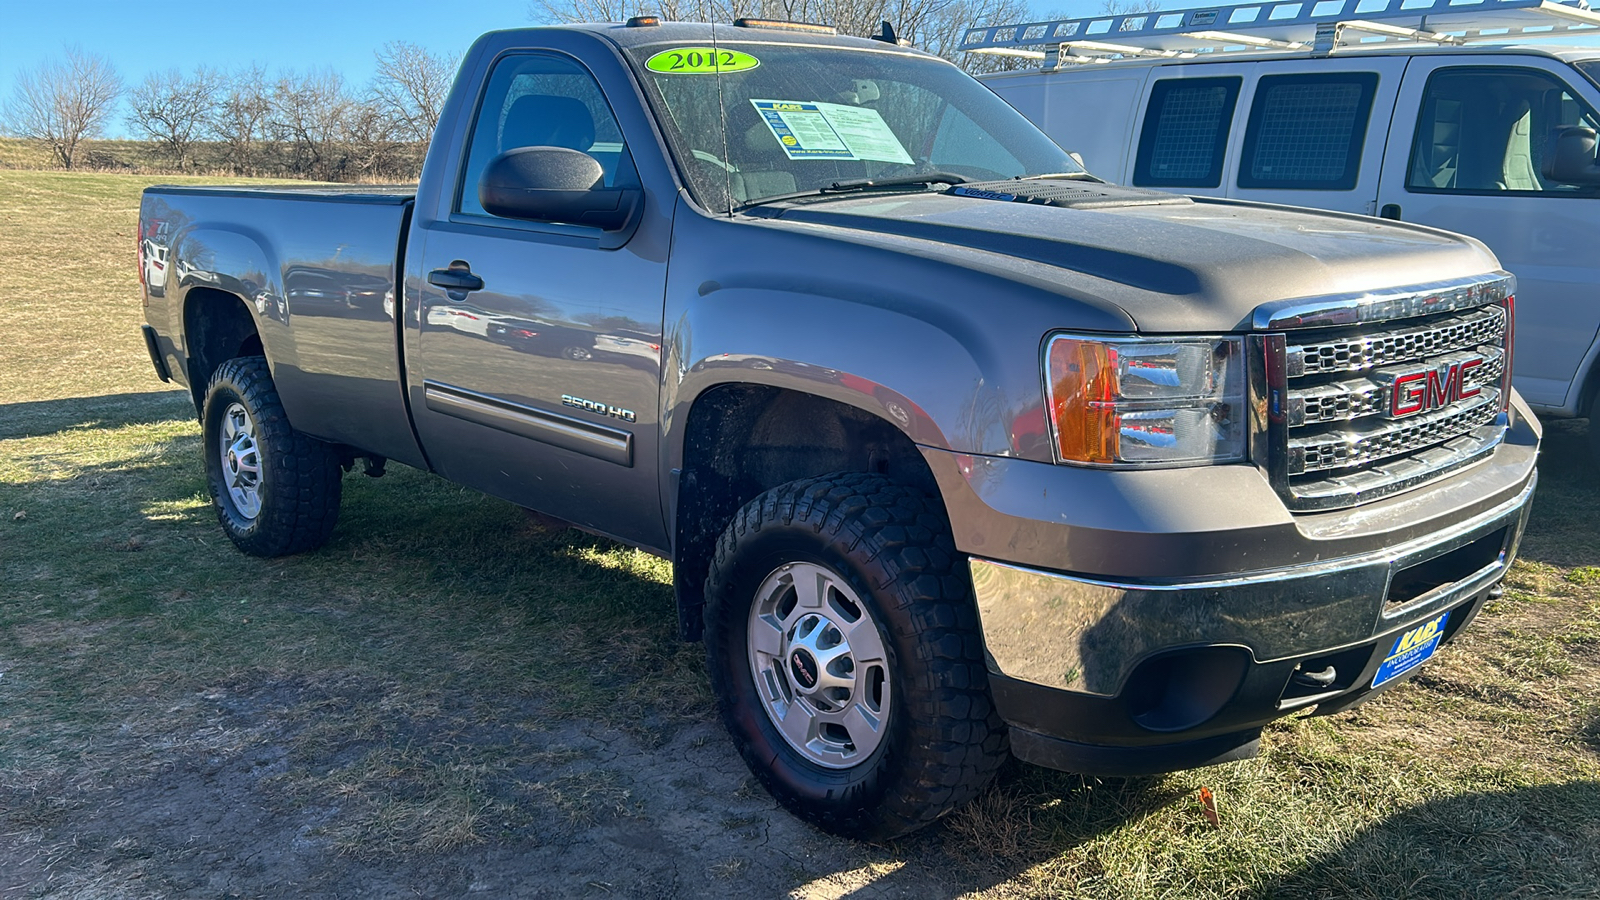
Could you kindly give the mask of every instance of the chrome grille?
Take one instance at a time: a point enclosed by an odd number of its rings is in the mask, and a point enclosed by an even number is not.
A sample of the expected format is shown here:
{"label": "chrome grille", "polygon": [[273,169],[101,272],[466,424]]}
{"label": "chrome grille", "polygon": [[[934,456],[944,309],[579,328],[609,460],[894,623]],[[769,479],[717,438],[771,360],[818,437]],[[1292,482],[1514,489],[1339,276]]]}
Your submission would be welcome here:
{"label": "chrome grille", "polygon": [[[1381,413],[1390,400],[1388,389],[1378,378],[1361,377],[1352,379],[1320,384],[1291,392],[1289,396],[1288,419],[1291,427],[1324,422],[1348,420]],[[1498,383],[1502,375],[1503,353],[1497,348],[1485,346],[1484,363],[1465,378],[1468,385],[1492,385]],[[1435,361],[1464,361],[1473,354],[1456,353]],[[1377,370],[1376,375],[1393,374],[1392,370]]]}
{"label": "chrome grille", "polygon": [[1422,417],[1349,430],[1322,432],[1290,439],[1290,474],[1295,475],[1359,465],[1435,444],[1493,420],[1499,410],[1499,390],[1486,390],[1469,404],[1460,404]]}
{"label": "chrome grille", "polygon": [[[1260,352],[1252,373],[1253,453],[1291,509],[1308,510],[1353,505],[1420,484],[1488,456],[1505,431],[1506,345],[1510,332],[1509,297],[1513,281],[1502,272],[1464,284],[1451,284],[1448,302],[1429,304],[1425,288],[1386,294],[1379,308],[1405,317],[1379,320],[1359,299],[1334,298],[1328,307],[1337,314],[1319,314],[1314,300],[1295,304],[1295,323],[1341,321],[1348,325],[1296,328],[1256,336],[1254,346]],[[1280,329],[1285,321],[1261,315]]]}
{"label": "chrome grille", "polygon": [[1320,373],[1357,371],[1377,366],[1419,360],[1444,352],[1487,344],[1498,344],[1505,331],[1505,310],[1497,305],[1467,315],[1453,316],[1435,321],[1425,328],[1408,327],[1323,342],[1292,346],[1289,351],[1289,377]]}

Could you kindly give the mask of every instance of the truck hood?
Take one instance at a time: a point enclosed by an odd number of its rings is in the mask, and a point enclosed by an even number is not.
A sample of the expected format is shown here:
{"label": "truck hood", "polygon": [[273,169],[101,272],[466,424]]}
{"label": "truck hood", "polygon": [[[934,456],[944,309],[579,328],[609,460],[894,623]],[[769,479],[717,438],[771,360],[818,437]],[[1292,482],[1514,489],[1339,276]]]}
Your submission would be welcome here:
{"label": "truck hood", "polygon": [[1111,201],[1077,208],[933,192],[790,202],[754,208],[750,213],[807,230],[822,229],[840,239],[870,243],[994,271],[1014,259],[1018,270],[1046,266],[1058,273],[1060,294],[1122,309],[1142,332],[1244,331],[1256,307],[1276,301],[1424,284],[1492,272],[1500,268],[1494,256],[1477,240],[1433,229],[1362,216],[1235,201],[1167,197],[1165,202],[1150,202],[1153,192],[1127,191],[1129,202],[1114,202],[1117,189],[1107,186]]}

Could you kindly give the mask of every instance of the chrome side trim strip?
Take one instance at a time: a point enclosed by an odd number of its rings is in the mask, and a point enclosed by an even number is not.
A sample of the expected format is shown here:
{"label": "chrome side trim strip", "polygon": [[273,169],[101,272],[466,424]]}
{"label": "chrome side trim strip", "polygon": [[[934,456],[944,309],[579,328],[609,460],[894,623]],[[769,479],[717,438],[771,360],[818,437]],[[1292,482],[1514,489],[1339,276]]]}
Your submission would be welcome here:
{"label": "chrome side trim strip", "polygon": [[512,403],[492,396],[433,381],[424,381],[424,397],[427,408],[436,412],[631,468],[633,460],[633,436],[630,432],[589,422],[573,417]]}
{"label": "chrome side trim strip", "polygon": [[1515,277],[1506,271],[1498,270],[1483,275],[1391,289],[1285,300],[1261,305],[1252,313],[1252,328],[1257,331],[1355,325],[1374,321],[1400,319],[1475,308],[1501,302],[1515,291]]}

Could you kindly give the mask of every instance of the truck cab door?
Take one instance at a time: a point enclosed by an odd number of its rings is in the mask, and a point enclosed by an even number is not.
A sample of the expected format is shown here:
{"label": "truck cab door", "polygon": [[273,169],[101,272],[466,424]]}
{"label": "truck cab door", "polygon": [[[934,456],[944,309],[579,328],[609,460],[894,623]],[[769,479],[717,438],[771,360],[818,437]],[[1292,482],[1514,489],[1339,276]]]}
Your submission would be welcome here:
{"label": "truck cab door", "polygon": [[1242,132],[1229,174],[1228,197],[1354,213],[1373,214],[1388,124],[1406,65],[1405,57],[1362,57],[1283,60],[1259,63],[1241,101]]}
{"label": "truck cab door", "polygon": [[1518,279],[1514,384],[1535,408],[1573,412],[1578,399],[1580,366],[1600,331],[1600,271],[1593,252],[1594,235],[1600,232],[1600,202],[1591,189],[1548,181],[1540,171],[1553,131],[1569,124],[1600,128],[1600,94],[1562,61],[1529,55],[1512,57],[1481,55],[1416,56],[1410,64],[1396,107],[1379,193],[1379,209],[1392,217],[1470,235],[1483,241]]}
{"label": "truck cab door", "polygon": [[[454,481],[641,546],[666,546],[658,483],[657,446],[663,304],[674,189],[626,69],[614,54],[495,48],[493,35],[460,76],[484,87],[457,112],[453,133],[442,126],[434,146],[452,140],[424,175],[427,203],[420,199],[409,252],[405,348],[412,415],[432,469]],[[479,202],[478,183],[490,160],[502,152],[524,146],[559,147],[587,154],[600,162],[605,187],[639,187],[644,209],[627,229],[496,217]],[[644,166],[635,165],[633,147],[651,149]]]}

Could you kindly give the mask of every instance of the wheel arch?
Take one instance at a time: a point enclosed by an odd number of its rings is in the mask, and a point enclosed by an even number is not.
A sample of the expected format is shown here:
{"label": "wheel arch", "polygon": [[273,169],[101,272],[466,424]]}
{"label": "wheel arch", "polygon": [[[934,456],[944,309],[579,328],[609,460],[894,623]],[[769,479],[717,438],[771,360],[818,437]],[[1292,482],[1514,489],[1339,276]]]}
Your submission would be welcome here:
{"label": "wheel arch", "polygon": [[922,491],[943,507],[937,482],[916,444],[899,423],[865,406],[787,387],[749,382],[727,382],[704,389],[689,407],[681,434],[680,466],[676,468],[675,495],[669,498],[673,541],[674,577],[681,637],[697,641],[702,634],[705,579],[720,535],[743,505],[767,490],[795,480],[841,472],[873,472]]}
{"label": "wheel arch", "polygon": [[270,333],[274,324],[280,333],[286,329],[280,268],[264,234],[209,222],[178,229],[173,237],[169,253],[169,296],[175,297],[180,316],[184,372],[198,411],[210,376],[225,360],[243,355],[263,355],[276,367],[283,339]]}
{"label": "wheel arch", "polygon": [[183,304],[183,327],[186,373],[197,412],[201,411],[207,385],[213,372],[226,361],[239,356],[266,355],[258,324],[246,303],[239,295],[215,288],[192,288],[185,293]]}

